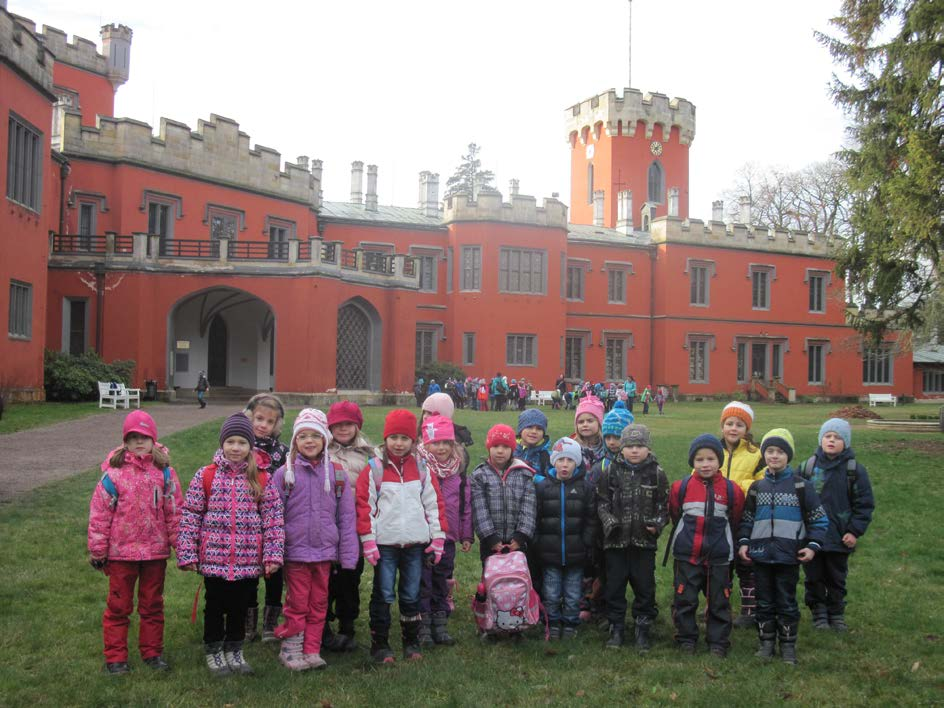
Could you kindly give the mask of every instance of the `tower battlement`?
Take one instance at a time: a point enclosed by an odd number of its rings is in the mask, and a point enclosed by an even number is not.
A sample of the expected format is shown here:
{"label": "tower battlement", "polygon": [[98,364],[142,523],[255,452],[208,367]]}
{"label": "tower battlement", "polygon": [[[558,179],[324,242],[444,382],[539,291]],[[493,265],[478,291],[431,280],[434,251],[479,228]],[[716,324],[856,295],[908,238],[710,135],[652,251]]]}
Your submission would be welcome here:
{"label": "tower battlement", "polygon": [[556,198],[544,198],[542,206],[537,206],[537,200],[533,196],[513,194],[510,202],[504,202],[500,192],[482,192],[474,202],[468,194],[460,193],[447,198],[445,204],[443,223],[459,221],[493,221],[561,228],[567,228],[567,207]]}
{"label": "tower battlement", "polygon": [[69,43],[67,33],[57,28],[44,25],[40,36],[58,61],[104,76],[108,76],[108,69],[106,56],[98,52],[98,46],[96,42],[79,36],[73,36],[72,42]]}
{"label": "tower battlement", "polygon": [[314,208],[320,207],[320,161],[314,161],[311,166],[286,162],[282,171],[280,152],[260,145],[250,146],[250,136],[240,130],[236,121],[212,113],[208,121],[200,120],[196,131],[192,131],[188,125],[161,117],[159,133],[156,137],[150,124],[126,118],[98,117],[96,127],[82,126],[79,112],[70,109],[62,112],[59,125],[60,149],[67,156],[79,158],[85,157],[108,162],[134,164],[146,168],[154,168],[205,179],[236,188],[249,189],[305,203]]}
{"label": "tower battlement", "polygon": [[53,74],[54,56],[35,33],[35,25],[28,20],[9,13],[0,6],[0,55],[14,66],[24,75],[51,95],[53,91]]}
{"label": "tower battlement", "polygon": [[683,98],[672,98],[660,93],[644,93],[636,89],[624,88],[622,96],[618,96],[615,88],[574,105],[566,111],[567,136],[569,141],[576,133],[576,139],[583,144],[587,128],[591,130],[600,123],[608,137],[620,135],[635,136],[639,120],[645,124],[645,138],[651,139],[654,126],[660,123],[667,135],[673,126],[678,127],[680,143],[688,146],[695,136],[695,105]]}
{"label": "tower battlement", "polygon": [[700,246],[725,247],[747,250],[777,252],[826,258],[833,257],[831,248],[825,236],[820,234],[774,228],[754,227],[736,223],[731,224],[715,221],[706,222],[696,219],[683,219],[671,217],[659,217],[651,222],[651,239],[653,244],[686,244]]}

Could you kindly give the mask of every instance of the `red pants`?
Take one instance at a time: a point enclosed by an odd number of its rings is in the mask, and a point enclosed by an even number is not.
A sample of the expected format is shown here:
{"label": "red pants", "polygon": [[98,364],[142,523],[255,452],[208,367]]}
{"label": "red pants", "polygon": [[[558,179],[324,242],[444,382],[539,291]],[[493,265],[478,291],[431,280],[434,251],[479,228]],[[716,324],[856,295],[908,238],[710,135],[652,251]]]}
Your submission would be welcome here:
{"label": "red pants", "polygon": [[128,658],[127,637],[131,614],[134,608],[134,585],[138,582],[138,614],[140,619],[139,650],[142,658],[146,659],[163,654],[163,630],[164,626],[163,599],[166,559],[146,561],[108,561],[104,569],[109,579],[109,590],[106,607],[102,619],[104,642],[104,652],[106,663],[126,662]]}
{"label": "red pants", "polygon": [[307,654],[320,654],[322,637],[328,606],[328,589],[331,570],[331,561],[310,563],[292,562],[285,563],[284,574],[287,587],[286,600],[283,610],[285,622],[276,629],[276,635],[282,639],[304,632],[303,652]]}

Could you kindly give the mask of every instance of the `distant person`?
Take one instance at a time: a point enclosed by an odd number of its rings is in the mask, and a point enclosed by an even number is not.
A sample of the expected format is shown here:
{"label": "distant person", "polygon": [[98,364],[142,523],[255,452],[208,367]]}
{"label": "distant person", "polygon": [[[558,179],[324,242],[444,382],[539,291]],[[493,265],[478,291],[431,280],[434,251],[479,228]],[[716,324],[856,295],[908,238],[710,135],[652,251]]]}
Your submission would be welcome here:
{"label": "distant person", "polygon": [[206,393],[211,389],[205,371],[201,370],[198,375],[198,380],[195,389],[197,396],[198,403],[201,409],[207,408],[205,399]]}
{"label": "distant person", "polygon": [[664,406],[667,396],[667,392],[665,386],[658,386],[655,393],[654,400],[657,406],[659,416],[663,415],[663,410]]}
{"label": "distant person", "polygon": [[430,395],[442,392],[441,386],[437,383],[435,379],[431,379],[428,386],[426,391],[427,395]]}
{"label": "distant person", "polygon": [[624,389],[627,394],[627,401],[629,412],[634,412],[634,405],[637,393],[637,385],[634,377],[630,375],[624,385]]}
{"label": "distant person", "polygon": [[641,395],[640,399],[643,405],[643,415],[648,415],[650,403],[652,399],[652,392],[650,387],[647,383]]}

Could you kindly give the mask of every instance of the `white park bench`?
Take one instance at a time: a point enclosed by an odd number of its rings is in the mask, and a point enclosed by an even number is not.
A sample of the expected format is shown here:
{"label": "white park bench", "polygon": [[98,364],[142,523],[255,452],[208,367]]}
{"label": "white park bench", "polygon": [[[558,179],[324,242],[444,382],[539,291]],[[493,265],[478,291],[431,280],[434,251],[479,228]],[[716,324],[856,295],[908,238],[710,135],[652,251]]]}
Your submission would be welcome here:
{"label": "white park bench", "polygon": [[888,393],[868,393],[869,406],[874,407],[881,403],[888,403],[896,407],[897,405],[897,398],[895,395]]}
{"label": "white park bench", "polygon": [[98,386],[100,398],[99,403],[99,408],[108,408],[117,409],[119,405],[124,408],[129,408],[129,396],[122,384],[120,388],[116,385],[113,389],[111,382],[103,382],[99,381]]}
{"label": "white park bench", "polygon": [[538,405],[546,405],[552,403],[553,399],[554,390],[543,390],[538,392]]}
{"label": "white park bench", "polygon": [[137,388],[128,388],[123,384],[119,384],[119,391],[124,393],[127,399],[126,407],[130,407],[130,403],[136,403],[136,407],[140,409],[141,405],[141,389]]}

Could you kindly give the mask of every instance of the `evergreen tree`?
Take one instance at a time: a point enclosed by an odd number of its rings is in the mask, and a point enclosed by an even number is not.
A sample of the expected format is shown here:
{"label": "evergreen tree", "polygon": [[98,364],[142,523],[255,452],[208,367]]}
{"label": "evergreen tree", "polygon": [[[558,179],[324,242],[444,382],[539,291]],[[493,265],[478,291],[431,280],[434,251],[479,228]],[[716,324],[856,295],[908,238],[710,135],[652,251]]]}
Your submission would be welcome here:
{"label": "evergreen tree", "polygon": [[489,170],[482,170],[479,155],[481,149],[475,142],[468,144],[468,152],[460,158],[460,163],[451,177],[447,179],[445,197],[449,197],[462,192],[469,194],[471,199],[475,199],[481,192],[493,192],[494,173]]}
{"label": "evergreen tree", "polygon": [[837,268],[848,277],[854,299],[864,305],[855,323],[860,330],[879,338],[889,327],[918,328],[931,312],[927,306],[938,297],[942,273],[941,255],[944,250],[944,103],[942,99],[942,76],[944,72],[944,3],[939,0],[843,0],[841,15],[831,21],[842,37],[817,36],[846,74],[846,79],[834,78],[833,97],[850,115],[852,146],[841,152],[852,197],[851,237],[844,243]]}

